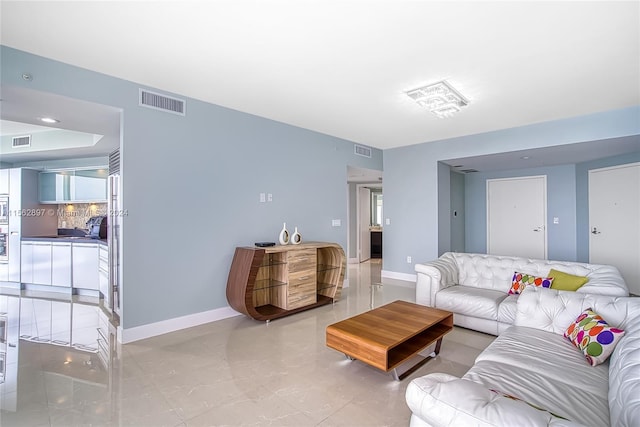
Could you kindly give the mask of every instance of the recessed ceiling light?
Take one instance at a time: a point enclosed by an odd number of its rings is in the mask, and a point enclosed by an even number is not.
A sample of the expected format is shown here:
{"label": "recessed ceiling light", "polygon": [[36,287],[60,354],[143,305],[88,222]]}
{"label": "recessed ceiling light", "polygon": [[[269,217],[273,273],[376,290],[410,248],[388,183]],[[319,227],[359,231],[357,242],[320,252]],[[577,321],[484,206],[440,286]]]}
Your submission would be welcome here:
{"label": "recessed ceiling light", "polygon": [[466,106],[469,102],[462,94],[455,89],[447,82],[444,80],[429,85],[406,92],[406,94],[421,106],[427,108],[439,118],[451,117],[455,113],[460,111],[461,107]]}
{"label": "recessed ceiling light", "polygon": [[48,117],[43,117],[39,119],[41,120],[40,121],[51,124],[55,123],[59,123],[60,121],[56,119]]}
{"label": "recessed ceiling light", "polygon": [[530,159],[530,156],[522,156],[521,159],[526,160]]}

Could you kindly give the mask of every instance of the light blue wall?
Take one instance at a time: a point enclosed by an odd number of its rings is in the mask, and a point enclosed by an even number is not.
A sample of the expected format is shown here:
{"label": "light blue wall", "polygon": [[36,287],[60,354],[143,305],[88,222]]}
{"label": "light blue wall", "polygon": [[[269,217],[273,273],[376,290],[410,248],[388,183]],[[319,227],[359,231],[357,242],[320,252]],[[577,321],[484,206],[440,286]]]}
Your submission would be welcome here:
{"label": "light blue wall", "polygon": [[[382,170],[382,152],[374,148],[372,159],[354,155],[354,143],[188,98],[186,118],[137,106],[139,85],[4,47],[1,52],[2,84],[28,87],[37,90],[122,108],[121,165],[123,207],[129,212],[123,219],[123,308],[122,325],[126,329],[227,306],[225,291],[228,272],[235,247],[261,241],[275,241],[284,221],[291,229],[296,225],[305,240],[335,241],[347,249],[347,165]],[[259,193],[273,193],[273,203],[259,203]],[[25,82],[20,76],[25,72],[33,74],[33,81]],[[342,219],[343,227],[332,227],[331,219]]]}
{"label": "light blue wall", "polygon": [[589,170],[614,166],[631,163],[640,162],[640,152],[636,152],[631,154],[620,156],[610,157],[590,162],[580,163],[576,165],[576,187],[577,209],[577,259],[581,262],[589,262],[589,222],[588,189],[588,178]]}
{"label": "light blue wall", "polygon": [[[415,274],[412,265],[406,263],[406,256],[411,255],[416,262],[435,259],[443,248],[439,245],[438,222],[438,161],[505,152],[607,139],[640,134],[640,106],[503,130],[385,150],[384,155],[385,193],[385,217],[390,219],[391,224],[385,227],[385,239],[383,265],[385,271],[410,274]],[[573,252],[562,249],[558,254],[569,258]]]}
{"label": "light blue wall", "polygon": [[[575,168],[574,164],[561,166],[481,173],[473,173],[465,175],[465,205],[466,209],[465,238],[467,252],[486,253],[487,248],[486,183],[488,179],[494,179],[545,175],[547,179],[547,242],[549,259],[571,261],[576,261],[576,213]],[[553,217],[559,217],[559,224],[553,224]]]}

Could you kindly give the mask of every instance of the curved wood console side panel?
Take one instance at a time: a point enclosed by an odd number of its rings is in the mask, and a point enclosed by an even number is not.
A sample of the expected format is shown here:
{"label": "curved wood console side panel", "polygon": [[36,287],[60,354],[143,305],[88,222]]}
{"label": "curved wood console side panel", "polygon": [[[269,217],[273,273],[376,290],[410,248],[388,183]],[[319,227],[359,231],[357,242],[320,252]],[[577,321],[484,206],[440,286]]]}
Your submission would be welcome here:
{"label": "curved wood console side panel", "polygon": [[267,321],[331,303],[340,297],[346,269],[346,259],[344,251],[341,246],[335,243],[315,242],[308,242],[297,245],[278,245],[264,248],[244,247],[236,248],[228,278],[226,294],[229,305],[237,311],[257,320]]}
{"label": "curved wood console side panel", "polygon": [[252,301],[252,294],[256,276],[264,255],[264,249],[259,249],[238,247],[236,249],[228,277],[227,287],[226,292],[227,300],[232,308],[250,317],[255,318],[261,316],[256,311]]}

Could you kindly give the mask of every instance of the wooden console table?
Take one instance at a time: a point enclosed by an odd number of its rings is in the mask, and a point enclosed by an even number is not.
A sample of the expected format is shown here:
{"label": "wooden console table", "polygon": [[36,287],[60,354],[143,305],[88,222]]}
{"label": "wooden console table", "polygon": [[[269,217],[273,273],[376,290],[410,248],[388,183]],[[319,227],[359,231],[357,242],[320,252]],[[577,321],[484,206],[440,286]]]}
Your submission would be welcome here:
{"label": "wooden console table", "polygon": [[267,321],[334,302],[339,298],[343,283],[346,265],[346,258],[343,250],[337,243],[309,242],[296,245],[278,245],[264,248],[252,247],[240,247],[236,248],[228,278],[226,293],[228,302],[232,308],[256,320]]}
{"label": "wooden console table", "polygon": [[[396,301],[326,327],[326,345],[345,354],[350,360],[357,359],[386,372],[392,371],[394,379],[401,380],[439,353],[443,336],[453,329],[453,313],[404,301]],[[434,352],[400,375],[396,368],[435,342],[436,346]]]}

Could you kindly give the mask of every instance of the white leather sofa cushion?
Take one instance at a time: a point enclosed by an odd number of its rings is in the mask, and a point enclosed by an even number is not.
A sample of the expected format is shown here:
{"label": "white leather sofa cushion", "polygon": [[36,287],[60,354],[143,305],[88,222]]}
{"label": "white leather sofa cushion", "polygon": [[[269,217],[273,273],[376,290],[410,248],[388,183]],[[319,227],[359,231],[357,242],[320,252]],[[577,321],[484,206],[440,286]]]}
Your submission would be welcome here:
{"label": "white leather sofa cushion", "polygon": [[491,319],[497,319],[498,315],[498,305],[507,297],[507,293],[484,288],[461,286],[453,286],[441,290],[436,296],[436,306],[440,309],[475,317]]}
{"label": "white leather sofa cushion", "polygon": [[577,422],[593,426],[605,426],[609,424],[608,381],[608,364],[603,364],[593,367],[586,362],[581,352],[562,336],[532,328],[522,327],[512,327],[503,332],[476,360],[476,364],[462,377],[481,384],[490,389],[496,389],[515,396],[525,401]]}
{"label": "white leather sofa cushion", "polygon": [[497,318],[498,322],[505,323],[510,325],[514,323],[517,307],[518,295],[508,295],[500,304],[498,310],[498,314]]}
{"label": "white leather sofa cushion", "polygon": [[480,384],[443,373],[433,373],[413,380],[408,384],[406,392],[406,401],[413,414],[411,420],[411,427],[436,426],[480,426],[485,427],[494,426],[516,426],[520,427],[533,426],[573,427],[584,426],[581,424],[553,417],[549,412],[537,410],[524,402],[510,399],[499,395],[491,391]]}

